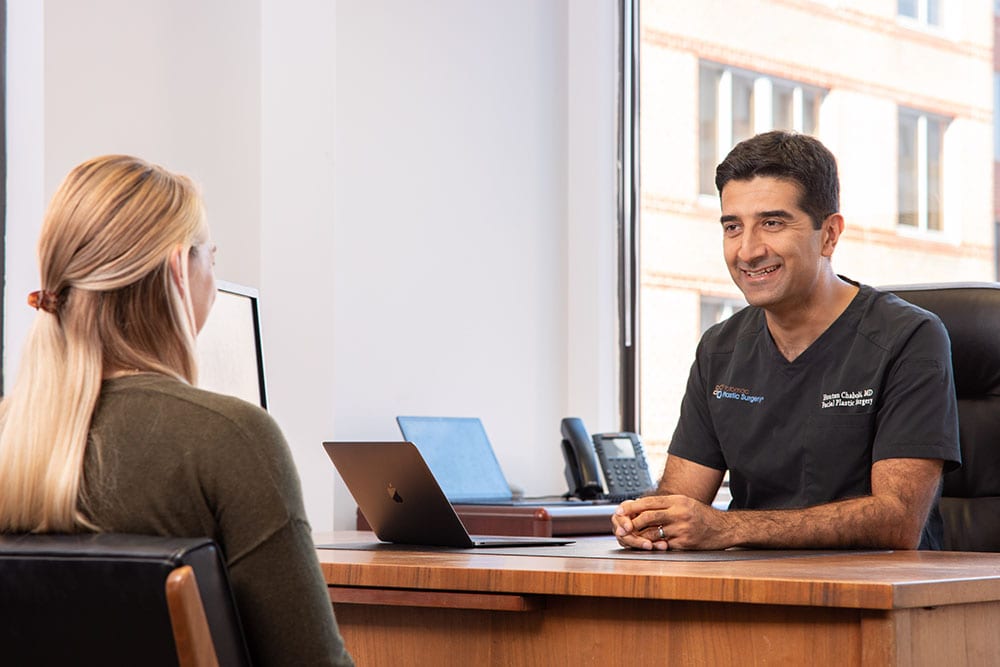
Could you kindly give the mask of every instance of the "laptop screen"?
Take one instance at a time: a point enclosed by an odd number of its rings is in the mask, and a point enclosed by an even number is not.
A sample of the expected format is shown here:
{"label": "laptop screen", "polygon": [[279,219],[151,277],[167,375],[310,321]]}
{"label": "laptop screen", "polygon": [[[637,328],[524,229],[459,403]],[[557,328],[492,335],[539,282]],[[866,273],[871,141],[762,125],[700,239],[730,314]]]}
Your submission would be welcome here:
{"label": "laptop screen", "polygon": [[477,418],[398,416],[397,421],[404,438],[416,446],[447,497],[452,503],[502,501],[510,500],[512,495],[481,421]]}

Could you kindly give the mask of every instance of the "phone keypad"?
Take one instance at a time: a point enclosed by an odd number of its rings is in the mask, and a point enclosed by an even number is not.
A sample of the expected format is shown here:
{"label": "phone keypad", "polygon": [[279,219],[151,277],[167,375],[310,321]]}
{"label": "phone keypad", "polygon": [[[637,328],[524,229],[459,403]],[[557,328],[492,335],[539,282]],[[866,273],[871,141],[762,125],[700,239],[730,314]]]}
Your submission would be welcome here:
{"label": "phone keypad", "polygon": [[610,469],[605,472],[609,487],[640,489],[645,487],[644,481],[640,475],[634,461],[616,460],[610,460],[611,465]]}
{"label": "phone keypad", "polygon": [[609,456],[610,453],[599,438],[595,437],[595,450],[599,457],[607,487],[607,491],[610,496],[620,496],[624,499],[645,493],[652,488],[652,484],[642,446],[637,442],[630,443],[636,456],[624,458]]}

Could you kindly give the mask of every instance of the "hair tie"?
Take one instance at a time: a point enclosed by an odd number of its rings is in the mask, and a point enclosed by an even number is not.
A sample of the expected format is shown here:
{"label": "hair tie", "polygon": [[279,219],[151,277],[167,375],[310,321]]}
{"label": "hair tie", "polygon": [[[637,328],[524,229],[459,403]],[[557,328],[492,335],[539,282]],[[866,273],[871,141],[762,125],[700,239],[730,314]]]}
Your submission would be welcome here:
{"label": "hair tie", "polygon": [[28,305],[36,309],[40,309],[52,314],[56,314],[58,309],[59,301],[58,293],[46,290],[39,290],[29,293],[27,301]]}

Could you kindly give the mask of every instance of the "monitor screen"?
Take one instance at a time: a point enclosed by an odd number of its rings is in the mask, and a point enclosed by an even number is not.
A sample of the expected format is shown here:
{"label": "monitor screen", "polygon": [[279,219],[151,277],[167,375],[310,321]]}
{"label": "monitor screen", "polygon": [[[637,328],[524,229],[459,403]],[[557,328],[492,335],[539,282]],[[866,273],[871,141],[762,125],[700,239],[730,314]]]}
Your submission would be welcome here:
{"label": "monitor screen", "polygon": [[256,289],[222,281],[217,281],[218,293],[214,306],[198,337],[197,343],[199,362],[199,386],[208,390],[235,396],[267,409],[265,377],[261,337],[258,293]]}

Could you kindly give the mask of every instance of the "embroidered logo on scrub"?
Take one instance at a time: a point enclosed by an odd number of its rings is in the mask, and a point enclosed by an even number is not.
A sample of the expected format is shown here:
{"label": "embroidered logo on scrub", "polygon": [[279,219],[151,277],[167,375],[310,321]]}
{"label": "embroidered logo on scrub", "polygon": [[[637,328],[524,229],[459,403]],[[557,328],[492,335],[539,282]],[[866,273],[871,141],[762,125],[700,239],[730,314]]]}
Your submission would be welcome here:
{"label": "embroidered logo on scrub", "polygon": [[749,389],[721,384],[715,386],[712,395],[717,399],[722,399],[743,401],[753,404],[758,404],[763,402],[765,397],[761,395],[756,395]]}
{"label": "embroidered logo on scrub", "polygon": [[844,407],[863,407],[873,405],[875,393],[874,389],[869,388],[850,391],[844,391],[832,393],[823,393],[821,401],[821,409]]}

